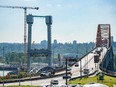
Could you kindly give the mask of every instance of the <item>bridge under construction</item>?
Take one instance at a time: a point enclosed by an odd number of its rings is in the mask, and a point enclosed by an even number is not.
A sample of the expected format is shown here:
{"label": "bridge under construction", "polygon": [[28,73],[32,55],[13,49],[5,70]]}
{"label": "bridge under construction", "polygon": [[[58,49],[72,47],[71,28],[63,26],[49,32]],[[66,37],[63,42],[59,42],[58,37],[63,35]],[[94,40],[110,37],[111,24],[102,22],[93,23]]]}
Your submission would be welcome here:
{"label": "bridge under construction", "polygon": [[[31,14],[27,15],[28,32],[28,43],[27,58],[27,70],[29,73],[30,69],[30,58],[33,56],[39,56],[43,55],[47,57],[49,60],[48,64],[50,65],[48,66],[52,66],[51,61],[51,57],[52,59],[51,54],[52,54],[51,47],[51,28],[52,20],[52,16],[44,16],[30,15]],[[94,60],[93,65],[94,63],[99,65],[100,70],[103,70],[105,72],[112,72],[112,74],[116,71],[114,67],[115,67],[114,61],[116,61],[116,60],[113,55],[113,52],[111,44],[111,29],[110,24],[98,24],[96,39],[96,45],[94,49],[96,54],[94,56]],[[45,18],[45,20],[47,27],[47,28],[48,44],[47,49],[36,49],[32,50],[31,47],[31,40],[32,30],[33,18],[36,18],[34,17],[41,18]],[[84,57],[81,58],[77,61],[80,61],[80,71],[83,71],[81,70],[82,68],[82,62],[81,62]],[[99,57],[101,57],[101,53],[105,55],[103,56],[102,54],[102,58]],[[102,53],[103,50],[106,53]],[[88,56],[88,54],[84,55],[87,56]],[[88,63],[88,58],[87,61]]]}
{"label": "bridge under construction", "polygon": [[[79,63],[80,69],[80,71],[82,71],[85,69],[89,69],[90,68],[87,68],[91,66],[91,64],[96,67],[98,67],[97,70],[99,70],[99,69],[103,71],[108,74],[111,74],[115,76],[116,75],[115,73],[116,71],[114,67],[115,67],[115,62],[113,61],[116,61],[116,60],[113,55],[113,50],[111,44],[111,31],[110,24],[98,24],[96,39],[96,45],[94,49],[93,49],[94,51],[91,51],[85,55],[81,58],[78,59],[78,61],[80,64]],[[27,15],[32,17],[30,18],[37,17],[43,17],[43,18],[45,17],[46,19],[46,23],[48,27],[48,49],[36,50],[38,49],[34,50],[31,50],[31,35],[30,30],[31,32],[31,28],[32,20],[31,23],[28,19],[28,22],[27,22],[29,26],[28,27],[28,32],[29,30],[28,37],[28,49],[27,53],[28,57],[27,60],[28,58],[28,69],[30,69],[30,63],[29,65],[30,60],[30,57],[34,55],[36,56],[40,56],[43,55],[49,58],[49,62],[48,64],[51,66],[51,57],[52,59],[51,54],[52,54],[51,51],[51,29],[50,25],[52,24],[51,19],[52,21],[51,16],[36,16],[29,15]],[[91,57],[89,58],[93,58],[93,62],[89,63],[90,60],[86,58],[88,58],[88,56]],[[89,55],[91,54],[89,53],[94,52],[94,55],[92,56],[90,56]],[[80,76],[82,76],[82,72],[80,72]],[[83,60],[88,60],[85,62],[83,62]],[[84,69],[83,68],[81,67],[84,67]],[[90,67],[92,68],[94,67]],[[95,68],[94,70],[96,70]],[[49,57],[48,56],[49,54]]]}

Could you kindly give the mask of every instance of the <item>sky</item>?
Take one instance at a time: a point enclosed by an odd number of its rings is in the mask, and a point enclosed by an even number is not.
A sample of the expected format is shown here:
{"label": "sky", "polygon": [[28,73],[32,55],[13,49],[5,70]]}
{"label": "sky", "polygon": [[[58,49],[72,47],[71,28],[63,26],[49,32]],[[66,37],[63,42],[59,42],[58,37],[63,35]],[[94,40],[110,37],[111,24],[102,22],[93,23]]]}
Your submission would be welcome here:
{"label": "sky", "polygon": [[[59,43],[60,42],[64,43],[67,42],[71,42],[76,39],[77,43],[90,42],[95,42],[96,38],[97,28],[98,24],[110,24],[111,26],[111,35],[114,36],[114,39],[116,42],[116,0],[0,0],[0,5],[5,6],[20,6],[35,7],[39,7],[39,10],[33,10],[29,9],[27,13],[28,14],[43,16],[50,15],[53,17],[52,32],[52,43],[54,39],[57,39]],[[23,43],[24,41],[24,10],[22,9],[2,8],[0,8],[0,43],[6,42],[15,43]],[[34,18],[34,22],[32,26],[32,41],[35,41],[35,43],[39,43],[41,41],[45,39],[47,39],[47,30],[45,22],[46,21],[42,18]]]}

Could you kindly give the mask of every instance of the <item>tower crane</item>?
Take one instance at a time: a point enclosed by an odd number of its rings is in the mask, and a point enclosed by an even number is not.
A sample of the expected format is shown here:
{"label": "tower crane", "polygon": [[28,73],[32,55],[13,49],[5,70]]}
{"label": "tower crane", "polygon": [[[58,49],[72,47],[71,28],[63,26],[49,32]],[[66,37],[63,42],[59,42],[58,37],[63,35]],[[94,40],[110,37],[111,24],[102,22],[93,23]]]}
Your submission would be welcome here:
{"label": "tower crane", "polygon": [[19,9],[23,9],[24,11],[24,64],[26,64],[26,36],[27,38],[26,33],[26,21],[27,9],[33,9],[38,10],[40,8],[38,7],[28,7],[16,6],[1,6],[0,4],[0,8],[6,8]]}

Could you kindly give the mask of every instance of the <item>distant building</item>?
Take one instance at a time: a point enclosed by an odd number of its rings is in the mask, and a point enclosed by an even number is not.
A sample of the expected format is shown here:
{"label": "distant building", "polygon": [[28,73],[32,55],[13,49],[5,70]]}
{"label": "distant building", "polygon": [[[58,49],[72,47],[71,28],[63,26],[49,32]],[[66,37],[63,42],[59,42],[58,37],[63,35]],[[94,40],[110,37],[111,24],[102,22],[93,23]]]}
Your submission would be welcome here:
{"label": "distant building", "polygon": [[47,43],[49,43],[45,40],[42,40],[40,44],[41,44],[42,48],[47,48]]}
{"label": "distant building", "polygon": [[57,45],[57,40],[55,39],[53,43],[55,45]]}
{"label": "distant building", "polygon": [[76,45],[77,43],[77,41],[75,39],[73,42],[73,45]]}
{"label": "distant building", "polygon": [[111,42],[114,42],[114,38],[115,37],[111,36]]}
{"label": "distant building", "polygon": [[68,45],[72,43],[66,42],[65,41],[65,45]]}

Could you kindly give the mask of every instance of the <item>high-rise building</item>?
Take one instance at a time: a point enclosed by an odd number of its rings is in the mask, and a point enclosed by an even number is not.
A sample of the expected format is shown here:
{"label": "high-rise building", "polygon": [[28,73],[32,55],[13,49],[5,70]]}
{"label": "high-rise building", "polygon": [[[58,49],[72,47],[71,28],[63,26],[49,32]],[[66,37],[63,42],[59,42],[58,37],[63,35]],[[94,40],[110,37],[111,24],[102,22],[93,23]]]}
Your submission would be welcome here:
{"label": "high-rise building", "polygon": [[76,45],[77,43],[77,41],[75,39],[73,42],[73,45]]}
{"label": "high-rise building", "polygon": [[111,42],[114,42],[114,38],[115,37],[111,36]]}
{"label": "high-rise building", "polygon": [[53,43],[55,45],[57,45],[57,40],[55,39]]}
{"label": "high-rise building", "polygon": [[42,40],[40,44],[41,44],[42,48],[47,48],[47,42],[48,44],[47,40]]}

